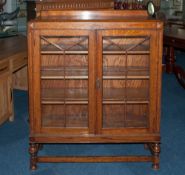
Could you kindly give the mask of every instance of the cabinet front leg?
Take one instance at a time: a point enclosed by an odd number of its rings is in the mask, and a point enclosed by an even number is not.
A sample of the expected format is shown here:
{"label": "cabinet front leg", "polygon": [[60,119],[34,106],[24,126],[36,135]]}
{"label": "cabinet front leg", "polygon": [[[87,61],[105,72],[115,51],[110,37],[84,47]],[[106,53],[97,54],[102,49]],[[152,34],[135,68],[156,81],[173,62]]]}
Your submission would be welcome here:
{"label": "cabinet front leg", "polygon": [[37,159],[38,145],[34,143],[30,143],[29,152],[31,157],[30,158],[30,169],[32,170],[36,170],[37,168]]}
{"label": "cabinet front leg", "polygon": [[153,156],[153,163],[152,167],[154,170],[158,170],[159,168],[159,161],[160,147],[159,143],[154,143],[153,145],[152,143],[151,149]]}

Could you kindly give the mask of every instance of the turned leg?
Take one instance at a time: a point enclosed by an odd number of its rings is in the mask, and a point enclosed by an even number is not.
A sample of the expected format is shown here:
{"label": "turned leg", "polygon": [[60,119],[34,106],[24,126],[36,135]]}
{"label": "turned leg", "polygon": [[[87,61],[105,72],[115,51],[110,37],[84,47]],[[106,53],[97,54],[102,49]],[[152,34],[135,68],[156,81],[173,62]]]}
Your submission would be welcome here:
{"label": "turned leg", "polygon": [[155,143],[153,144],[149,144],[149,147],[151,152],[153,156],[153,163],[152,167],[154,170],[158,170],[159,168],[159,161],[160,147],[159,143]]}
{"label": "turned leg", "polygon": [[29,152],[31,157],[30,158],[30,169],[32,170],[36,170],[37,168],[37,156],[38,148],[38,144],[32,143],[30,143]]}

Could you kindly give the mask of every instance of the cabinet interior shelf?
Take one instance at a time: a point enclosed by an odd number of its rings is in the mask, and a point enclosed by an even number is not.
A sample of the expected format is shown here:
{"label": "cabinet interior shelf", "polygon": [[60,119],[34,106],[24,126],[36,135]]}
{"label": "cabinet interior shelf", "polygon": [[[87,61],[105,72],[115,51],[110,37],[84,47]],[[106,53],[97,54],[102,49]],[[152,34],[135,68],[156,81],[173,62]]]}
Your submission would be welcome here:
{"label": "cabinet interior shelf", "polygon": [[[112,88],[114,89],[108,88],[104,88],[103,93],[103,99],[104,103],[126,103],[124,102],[131,103],[148,103],[148,93],[145,88],[131,88],[124,90],[120,88]],[[67,89],[64,94],[64,89],[56,88],[52,89],[43,89],[42,92],[42,102],[45,103],[65,103],[88,103],[88,98],[87,89],[83,90],[84,89],[78,90],[80,89]]]}
{"label": "cabinet interior shelf", "polygon": [[46,51],[42,50],[41,53],[43,55],[87,55],[88,53],[88,51],[78,50],[74,51],[76,50],[72,51],[54,51],[56,50]]}
{"label": "cabinet interior shelf", "polygon": [[[41,70],[41,79],[82,79],[87,80],[88,78],[88,67],[86,66],[66,66],[65,68],[63,67],[42,67]],[[129,66],[125,67],[117,66],[104,66],[103,71],[103,79],[145,79],[149,79],[150,77],[148,68],[143,66]]]}
{"label": "cabinet interior shelf", "polygon": [[88,76],[41,76],[41,79],[44,80],[88,80]]}
{"label": "cabinet interior shelf", "polygon": [[88,101],[86,100],[80,100],[82,101],[78,100],[72,100],[58,101],[57,100],[55,101],[49,100],[51,101],[47,100],[43,100],[42,99],[41,104],[45,105],[49,104],[48,105],[54,104],[53,105],[63,104],[62,105],[66,104],[66,105],[70,104],[68,105],[72,104],[76,105],[75,104],[77,105],[80,104],[84,104],[84,105],[88,104]]}
{"label": "cabinet interior shelf", "polygon": [[131,79],[135,80],[136,79],[148,79],[151,77],[149,76],[131,76],[127,75],[129,76],[103,76],[103,80],[118,80]]}
{"label": "cabinet interior shelf", "polygon": [[121,100],[123,101],[119,100],[113,100],[115,101],[111,100],[103,100],[103,104],[149,104],[149,101],[145,100],[147,101],[127,101]]}
{"label": "cabinet interior shelf", "polygon": [[[88,76],[41,76],[41,79],[44,80],[88,80]],[[131,79],[129,80],[134,79],[132,80],[139,79],[148,79],[151,77],[149,76],[103,76],[103,80],[118,80]]]}
{"label": "cabinet interior shelf", "polygon": [[[78,104],[76,105],[84,104],[84,105],[88,104],[88,101],[86,100],[87,101],[83,100],[85,101],[81,100],[82,101],[78,100],[73,100],[75,101],[71,100],[59,101],[55,100],[57,101],[47,100],[42,100],[41,104],[45,105],[49,104],[48,105],[54,104],[52,105],[57,105],[61,104],[62,105],[67,104],[65,105]],[[119,100],[103,100],[102,104],[108,104],[106,105],[111,104],[111,105],[114,104],[149,104],[149,101],[127,101],[121,100],[123,101]]]}
{"label": "cabinet interior shelf", "polygon": [[[71,71],[78,71],[76,72],[80,71],[80,72],[82,71],[87,73],[88,69],[88,66],[64,66],[66,67],[62,66],[43,66],[42,68],[41,66],[41,71],[63,71],[65,70],[66,72]],[[137,73],[141,71],[149,71],[148,67],[140,66],[125,66],[127,67],[119,66],[104,66],[103,69],[104,72],[110,71],[111,72],[119,72],[134,71],[138,71]]]}
{"label": "cabinet interior shelf", "polygon": [[[82,50],[66,51],[57,51],[53,50],[49,51],[48,50],[46,51],[42,50],[41,53],[43,55],[88,55],[89,52],[84,50],[83,52],[83,50],[81,51]],[[150,53],[150,51],[138,51],[140,50],[136,51],[118,51],[106,50],[105,52],[104,50],[102,54],[105,55],[126,55],[124,54],[131,55],[149,55]]]}

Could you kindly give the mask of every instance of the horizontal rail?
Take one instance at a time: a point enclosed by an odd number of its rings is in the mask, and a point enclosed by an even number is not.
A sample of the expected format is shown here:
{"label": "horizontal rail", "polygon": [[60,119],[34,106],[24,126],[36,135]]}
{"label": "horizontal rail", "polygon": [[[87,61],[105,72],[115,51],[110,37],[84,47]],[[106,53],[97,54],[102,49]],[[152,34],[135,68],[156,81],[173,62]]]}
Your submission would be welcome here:
{"label": "horizontal rail", "polygon": [[110,162],[151,162],[153,161],[153,157],[151,156],[105,156],[86,156],[67,157],[53,156],[39,156],[37,159],[38,162],[47,163],[51,162],[58,163],[62,162],[71,163],[86,162],[90,163],[103,162],[107,163]]}

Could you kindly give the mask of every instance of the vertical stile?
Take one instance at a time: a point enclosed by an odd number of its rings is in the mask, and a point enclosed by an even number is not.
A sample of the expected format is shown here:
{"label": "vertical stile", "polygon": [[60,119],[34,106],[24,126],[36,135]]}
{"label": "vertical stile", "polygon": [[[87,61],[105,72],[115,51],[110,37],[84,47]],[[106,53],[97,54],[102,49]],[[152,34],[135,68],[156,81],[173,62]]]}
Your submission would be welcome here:
{"label": "vertical stile", "polygon": [[127,77],[128,71],[127,66],[128,62],[127,58],[128,60],[128,54],[126,49],[125,56],[126,56],[125,59],[125,88],[124,89],[125,95],[124,99],[125,98],[124,102],[125,100],[124,109],[124,125],[126,128],[126,124],[127,112]]}
{"label": "vertical stile", "polygon": [[67,123],[66,125],[67,120],[66,117],[67,119],[66,110],[66,88],[67,90],[66,83],[66,57],[65,50],[63,50],[64,62],[64,127],[66,128]]}

